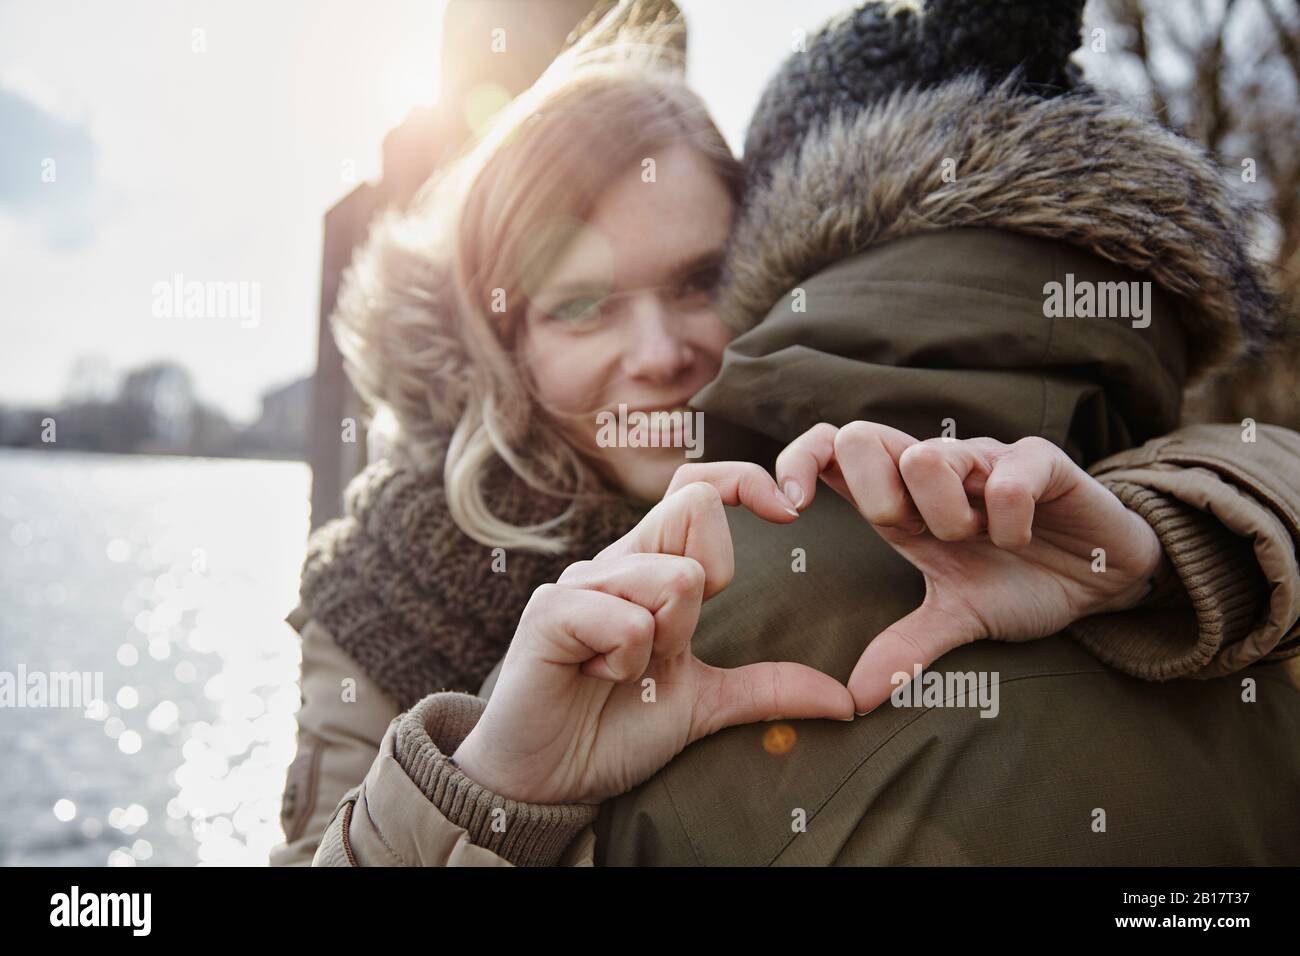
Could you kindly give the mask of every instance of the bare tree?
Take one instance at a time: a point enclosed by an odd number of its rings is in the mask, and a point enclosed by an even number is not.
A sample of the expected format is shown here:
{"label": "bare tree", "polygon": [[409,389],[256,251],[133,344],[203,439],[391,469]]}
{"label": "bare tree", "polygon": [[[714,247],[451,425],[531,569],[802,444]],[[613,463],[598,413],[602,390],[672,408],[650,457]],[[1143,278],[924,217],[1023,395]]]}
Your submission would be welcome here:
{"label": "bare tree", "polygon": [[1202,143],[1229,170],[1241,170],[1241,187],[1270,212],[1275,222],[1258,224],[1256,239],[1270,256],[1288,322],[1298,335],[1294,343],[1229,370],[1188,397],[1188,420],[1238,421],[1247,417],[1300,429],[1300,215],[1300,0],[1102,0],[1093,13],[1110,28],[1112,50],[1137,67],[1128,71],[1091,71],[1097,85],[1113,85],[1144,96],[1153,114],[1167,126]]}

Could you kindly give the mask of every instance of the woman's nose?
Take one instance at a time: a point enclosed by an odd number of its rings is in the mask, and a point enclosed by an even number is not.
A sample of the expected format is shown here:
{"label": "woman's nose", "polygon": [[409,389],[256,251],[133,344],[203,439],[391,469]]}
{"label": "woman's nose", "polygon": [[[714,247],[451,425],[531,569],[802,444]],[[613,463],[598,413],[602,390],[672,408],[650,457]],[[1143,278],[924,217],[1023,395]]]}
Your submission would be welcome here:
{"label": "woman's nose", "polygon": [[655,296],[645,296],[640,298],[626,324],[629,334],[625,336],[623,364],[628,377],[655,382],[670,382],[692,363],[691,350],[679,334],[674,317]]}

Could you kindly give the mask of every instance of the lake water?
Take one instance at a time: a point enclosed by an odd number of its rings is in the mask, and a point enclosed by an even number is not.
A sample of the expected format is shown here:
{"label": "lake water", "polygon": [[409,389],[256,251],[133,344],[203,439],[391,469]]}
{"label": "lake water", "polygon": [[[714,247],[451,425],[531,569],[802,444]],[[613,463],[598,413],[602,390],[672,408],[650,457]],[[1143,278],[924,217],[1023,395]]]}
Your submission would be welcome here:
{"label": "lake water", "polygon": [[299,651],[295,633],[282,619],[294,605],[308,530],[310,470],[303,463],[197,459],[0,450],[0,676],[77,672],[102,673],[103,701],[84,706],[0,707],[0,864],[119,865],[262,864],[282,835],[277,816],[284,773],[293,756]]}

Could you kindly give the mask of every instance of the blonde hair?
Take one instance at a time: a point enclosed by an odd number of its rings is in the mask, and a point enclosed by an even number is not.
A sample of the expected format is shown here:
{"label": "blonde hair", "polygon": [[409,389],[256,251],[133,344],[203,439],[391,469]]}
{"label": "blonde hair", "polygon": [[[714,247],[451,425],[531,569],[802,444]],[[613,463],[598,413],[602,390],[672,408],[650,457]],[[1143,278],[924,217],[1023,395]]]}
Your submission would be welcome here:
{"label": "blonde hair", "polygon": [[[464,533],[485,545],[558,553],[568,545],[561,530],[579,496],[608,494],[592,467],[535,399],[514,347],[532,281],[554,265],[568,236],[555,224],[584,221],[613,177],[660,148],[684,141],[699,151],[737,202],[741,191],[741,169],[698,96],[684,82],[684,26],[679,15],[665,16],[657,3],[623,2],[591,24],[532,87],[503,110],[486,134],[454,165],[425,184],[407,212],[390,214],[378,222],[346,275],[332,326],[350,379],[371,408],[391,413],[396,443],[419,460],[434,462],[442,454],[444,487],[451,516]],[[484,488],[488,470],[497,460],[537,492],[571,500],[563,514],[539,524],[515,525],[495,514]]]}

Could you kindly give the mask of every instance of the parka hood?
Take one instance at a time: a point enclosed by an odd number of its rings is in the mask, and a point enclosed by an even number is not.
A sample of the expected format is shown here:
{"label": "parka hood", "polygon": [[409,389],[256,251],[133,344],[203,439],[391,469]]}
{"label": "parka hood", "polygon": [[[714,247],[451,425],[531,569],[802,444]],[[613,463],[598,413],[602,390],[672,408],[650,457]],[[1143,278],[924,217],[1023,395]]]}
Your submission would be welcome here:
{"label": "parka hood", "polygon": [[[1045,99],[1019,91],[1013,79],[993,84],[973,74],[929,89],[908,89],[860,110],[836,112],[752,182],[734,231],[719,308],[740,335],[729,348],[721,377],[697,397],[697,404],[785,441],[816,421],[852,415],[883,421],[900,408],[925,437],[942,431],[941,419],[955,417],[958,437],[977,435],[952,413],[953,401],[923,390],[867,401],[879,382],[900,376],[896,369],[962,371],[971,382],[1007,381],[1010,372],[1021,382],[1003,401],[1031,402],[1028,375],[1041,395],[1049,378],[1077,388],[1076,410],[1106,404],[1109,436],[1079,435],[1072,440],[1076,450],[1110,448],[1177,425],[1180,389],[1217,366],[1263,348],[1281,333],[1276,300],[1249,249],[1248,207],[1200,148],[1090,90]],[[1047,314],[1050,282],[1071,283],[1086,272],[1091,282],[1150,282],[1151,324],[1139,329],[1123,319]],[[974,416],[968,400],[957,408],[986,422],[988,435],[1025,428],[1065,444],[1072,426],[1040,408],[1037,430],[1027,409]],[[774,417],[765,396],[807,388],[801,409]],[[746,389],[752,412],[740,411]],[[796,388],[796,378],[818,376]]]}

